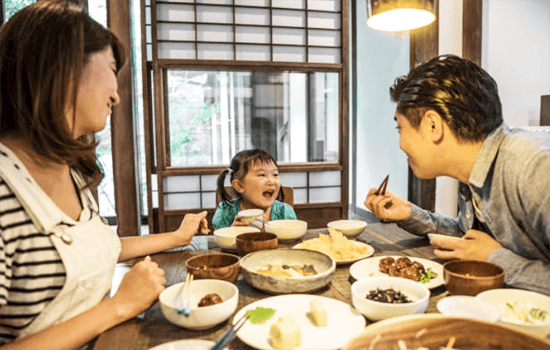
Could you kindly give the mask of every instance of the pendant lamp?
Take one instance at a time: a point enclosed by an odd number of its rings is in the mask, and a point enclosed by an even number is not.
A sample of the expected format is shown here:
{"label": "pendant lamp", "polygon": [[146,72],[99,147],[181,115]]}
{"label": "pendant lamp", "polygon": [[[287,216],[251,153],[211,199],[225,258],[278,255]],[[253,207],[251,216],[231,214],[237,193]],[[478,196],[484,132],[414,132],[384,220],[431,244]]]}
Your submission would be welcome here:
{"label": "pendant lamp", "polygon": [[367,25],[373,29],[383,31],[402,31],[416,29],[430,24],[436,20],[436,0],[367,0],[367,15],[368,13]]}

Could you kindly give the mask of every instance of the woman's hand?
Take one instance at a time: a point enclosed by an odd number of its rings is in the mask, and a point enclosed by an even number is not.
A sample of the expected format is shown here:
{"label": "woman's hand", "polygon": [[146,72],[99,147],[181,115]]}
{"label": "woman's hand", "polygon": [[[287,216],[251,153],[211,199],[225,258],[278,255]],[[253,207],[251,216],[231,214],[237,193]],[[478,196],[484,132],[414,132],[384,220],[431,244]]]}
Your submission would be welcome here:
{"label": "woman's hand", "polygon": [[501,247],[501,244],[484,232],[475,230],[469,230],[464,236],[462,240],[457,240],[435,239],[431,240],[431,244],[443,249],[435,249],[434,253],[438,258],[445,259],[454,259],[486,261],[493,251]]}
{"label": "woman's hand", "polygon": [[129,319],[138,315],[152,305],[157,300],[160,293],[164,290],[166,281],[164,277],[164,272],[148,255],[145,259],[139,262],[130,269],[123,278],[119,287],[112,299],[124,319]]}
{"label": "woman's hand", "polygon": [[411,203],[400,196],[390,191],[386,191],[386,195],[376,195],[377,189],[372,187],[369,192],[364,203],[367,208],[373,212],[375,216],[381,220],[398,221],[404,220],[409,218],[411,213]]}
{"label": "woman's hand", "polygon": [[208,221],[206,220],[207,210],[197,214],[190,213],[186,214],[179,227],[176,231],[172,232],[172,235],[176,236],[178,240],[177,246],[184,246],[190,244],[192,237],[198,233],[207,234],[211,231],[208,228]]}

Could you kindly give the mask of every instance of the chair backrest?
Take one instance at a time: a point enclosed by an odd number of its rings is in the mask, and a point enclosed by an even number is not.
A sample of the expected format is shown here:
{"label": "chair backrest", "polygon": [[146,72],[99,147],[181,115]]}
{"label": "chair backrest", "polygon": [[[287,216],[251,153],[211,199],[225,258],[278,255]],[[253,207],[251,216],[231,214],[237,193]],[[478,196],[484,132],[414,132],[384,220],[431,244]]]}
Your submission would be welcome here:
{"label": "chair backrest", "polygon": [[[284,199],[283,202],[289,204],[290,206],[294,207],[294,201],[293,188],[291,187],[286,186],[282,186],[282,190],[284,195]],[[217,207],[221,200],[221,195],[219,191],[220,190],[216,190],[216,207]],[[226,192],[231,193],[232,189],[232,187],[230,186],[226,186],[225,188]]]}

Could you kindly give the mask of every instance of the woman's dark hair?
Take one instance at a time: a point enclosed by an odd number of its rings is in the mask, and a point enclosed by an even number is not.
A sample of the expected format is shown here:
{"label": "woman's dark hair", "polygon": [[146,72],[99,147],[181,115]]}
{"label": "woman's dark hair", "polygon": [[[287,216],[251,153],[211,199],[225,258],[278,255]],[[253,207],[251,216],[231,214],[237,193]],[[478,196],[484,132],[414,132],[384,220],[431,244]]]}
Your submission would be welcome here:
{"label": "woman's dark hair", "polygon": [[424,114],[428,110],[434,110],[442,117],[459,139],[466,141],[481,141],[491,132],[502,124],[502,109],[496,82],[487,72],[471,61],[452,55],[442,55],[414,68],[406,76],[398,77],[390,88],[391,99],[398,104],[396,111],[406,117],[413,127],[418,127]]}
{"label": "woman's dark hair", "polygon": [[[273,157],[267,152],[261,149],[254,149],[250,150],[245,150],[238,153],[232,158],[230,165],[219,174],[217,181],[217,188],[224,205],[228,205],[233,200],[241,198],[241,194],[232,189],[230,194],[225,190],[225,181],[227,174],[230,174],[230,183],[235,179],[243,179],[248,172],[252,165],[257,163],[264,164],[274,163],[278,167],[277,163]],[[284,195],[282,190],[280,190],[277,199],[282,202],[284,199]]]}
{"label": "woman's dark hair", "polygon": [[104,177],[95,152],[96,142],[88,135],[75,140],[66,119],[67,110],[74,110],[80,78],[91,54],[102,51],[111,46],[115,58],[118,72],[125,63],[125,50],[114,34],[92,19],[80,6],[63,1],[40,1],[19,11],[6,23],[0,29],[0,137],[10,134],[15,134],[28,144],[38,156],[50,161],[67,164],[81,173],[85,177],[87,187],[96,186]]}

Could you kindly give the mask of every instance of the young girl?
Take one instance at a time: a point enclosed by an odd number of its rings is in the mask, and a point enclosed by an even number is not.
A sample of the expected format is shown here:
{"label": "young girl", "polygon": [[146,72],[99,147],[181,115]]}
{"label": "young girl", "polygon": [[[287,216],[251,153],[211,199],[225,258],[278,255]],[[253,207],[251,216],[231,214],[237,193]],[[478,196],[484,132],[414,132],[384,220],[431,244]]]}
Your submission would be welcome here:
{"label": "young girl", "polygon": [[[240,220],[241,216],[237,214],[242,210],[253,209],[260,209],[264,211],[263,220],[266,221],[282,219],[296,219],[296,214],[291,206],[282,202],[283,198],[277,163],[269,153],[260,149],[242,151],[234,156],[229,167],[220,173],[218,180],[218,188],[222,199],[214,215],[212,222],[215,229],[232,226],[245,226],[249,224]],[[229,195],[225,189],[225,178],[229,173],[233,196]]]}

